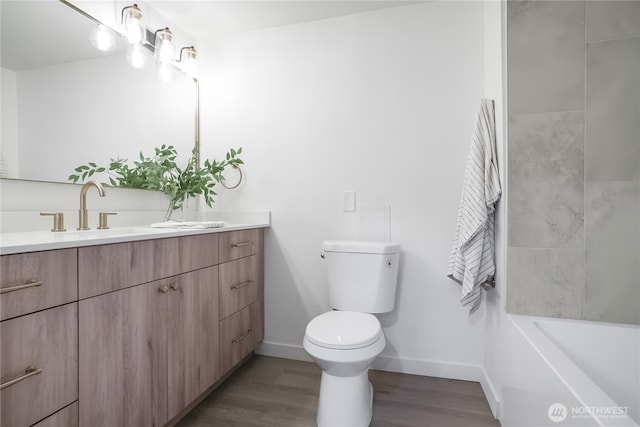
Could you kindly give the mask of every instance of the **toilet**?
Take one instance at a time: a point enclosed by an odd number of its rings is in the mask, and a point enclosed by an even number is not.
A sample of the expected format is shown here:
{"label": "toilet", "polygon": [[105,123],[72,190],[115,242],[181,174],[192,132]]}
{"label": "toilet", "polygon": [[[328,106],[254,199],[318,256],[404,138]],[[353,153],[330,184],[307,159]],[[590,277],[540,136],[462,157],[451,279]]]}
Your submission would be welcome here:
{"label": "toilet", "polygon": [[368,369],[377,356],[384,350],[386,342],[380,323],[372,313],[385,313],[391,311],[394,305],[397,281],[400,247],[399,243],[362,241],[325,241],[322,245],[322,256],[326,262],[329,304],[335,310],[321,314],[310,321],[306,328],[303,344],[305,350],[322,369],[321,382],[316,420],[318,427],[361,427],[370,425],[372,414],[373,389],[368,379]]}

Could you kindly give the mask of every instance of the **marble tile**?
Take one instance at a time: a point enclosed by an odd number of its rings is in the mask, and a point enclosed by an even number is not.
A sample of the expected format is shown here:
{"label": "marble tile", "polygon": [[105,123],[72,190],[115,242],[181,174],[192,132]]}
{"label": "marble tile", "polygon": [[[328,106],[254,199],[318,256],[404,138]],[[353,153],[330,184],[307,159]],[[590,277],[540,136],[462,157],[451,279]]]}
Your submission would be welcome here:
{"label": "marble tile", "polygon": [[640,1],[586,1],[586,34],[587,42],[596,41],[601,41],[631,37],[640,36]]}
{"label": "marble tile", "polygon": [[585,1],[508,1],[507,6],[507,46],[509,111],[513,114],[576,110],[584,110],[584,85]]}
{"label": "marble tile", "polygon": [[587,48],[586,78],[586,181],[625,181],[638,180],[640,176],[640,37],[597,43],[588,43]]}
{"label": "marble tile", "polygon": [[588,182],[587,186],[586,237],[586,259],[585,318],[591,320],[640,324],[640,182]]}
{"label": "marble tile", "polygon": [[510,246],[553,248],[583,248],[584,198],[583,156],[584,150],[584,116],[582,112],[566,112],[511,116],[509,122],[509,142],[508,157],[509,183],[508,229]]}
{"label": "marble tile", "polygon": [[508,251],[507,276],[509,286],[507,294],[507,312],[517,314],[557,317],[578,319],[582,318],[584,291],[584,250],[561,249],[519,248],[509,247]]}

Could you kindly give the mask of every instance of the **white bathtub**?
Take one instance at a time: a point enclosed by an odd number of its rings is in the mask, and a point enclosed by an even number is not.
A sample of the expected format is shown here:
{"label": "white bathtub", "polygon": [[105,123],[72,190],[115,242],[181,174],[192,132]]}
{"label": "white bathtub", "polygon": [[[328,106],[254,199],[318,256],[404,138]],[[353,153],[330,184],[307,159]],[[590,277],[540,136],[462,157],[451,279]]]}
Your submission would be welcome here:
{"label": "white bathtub", "polygon": [[638,427],[640,418],[640,326],[509,315],[510,324],[506,332],[506,358],[502,396],[503,401],[501,419],[502,427],[523,426],[537,427],[548,426],[615,426]]}

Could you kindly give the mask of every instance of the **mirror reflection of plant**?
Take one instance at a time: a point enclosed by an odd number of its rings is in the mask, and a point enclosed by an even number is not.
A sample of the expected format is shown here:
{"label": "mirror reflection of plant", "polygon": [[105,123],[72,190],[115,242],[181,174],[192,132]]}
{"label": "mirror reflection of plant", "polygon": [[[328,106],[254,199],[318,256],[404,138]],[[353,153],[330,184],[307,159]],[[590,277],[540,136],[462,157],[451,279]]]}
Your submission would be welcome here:
{"label": "mirror reflection of plant", "polygon": [[163,145],[155,149],[155,156],[146,158],[141,151],[138,160],[133,162],[133,166],[129,165],[127,159],[116,158],[112,159],[108,167],[100,166],[93,162],[75,168],[75,173],[67,178],[74,183],[81,182],[97,173],[108,172],[111,186],[118,187],[144,189],[159,191],[169,196],[170,203],[164,219],[168,220],[175,210],[182,209],[185,201],[198,195],[202,195],[207,206],[212,207],[216,194],[214,190],[215,184],[223,180],[222,172],[229,166],[234,167],[245,163],[238,157],[242,152],[242,148],[229,150],[225,156],[225,160],[219,162],[214,159],[205,159],[203,167],[197,169],[192,156],[184,168],[180,168],[175,161],[178,155],[176,147]]}

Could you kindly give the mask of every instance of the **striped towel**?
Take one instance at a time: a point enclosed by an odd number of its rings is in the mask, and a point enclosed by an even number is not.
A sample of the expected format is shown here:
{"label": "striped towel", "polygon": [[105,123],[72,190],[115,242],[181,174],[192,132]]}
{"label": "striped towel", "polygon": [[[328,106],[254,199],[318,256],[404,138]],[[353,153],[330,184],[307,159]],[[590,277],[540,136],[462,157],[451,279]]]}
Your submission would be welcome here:
{"label": "striped towel", "polygon": [[495,140],[495,125],[493,101],[483,98],[480,102],[480,106],[466,166],[462,195],[458,214],[455,234],[447,272],[448,277],[462,285],[461,305],[470,305],[472,314],[479,307],[481,299],[481,284],[493,279],[495,272],[494,234],[495,206],[501,195],[501,188],[498,173]]}

